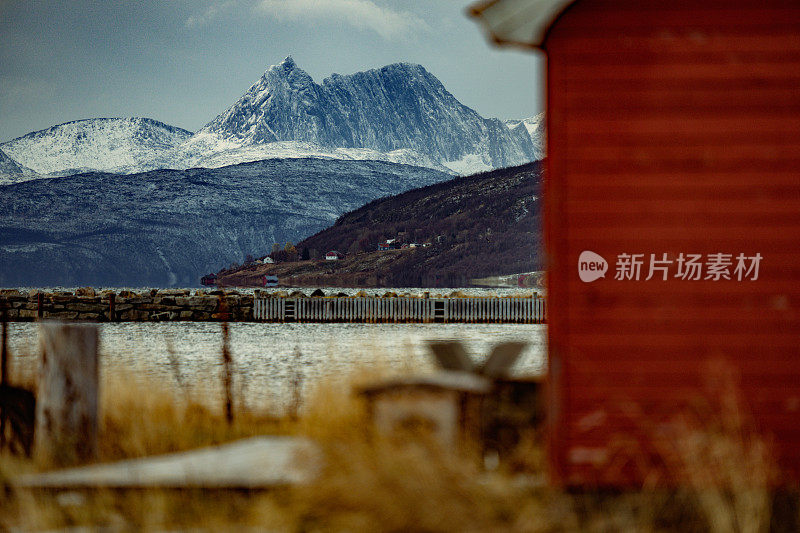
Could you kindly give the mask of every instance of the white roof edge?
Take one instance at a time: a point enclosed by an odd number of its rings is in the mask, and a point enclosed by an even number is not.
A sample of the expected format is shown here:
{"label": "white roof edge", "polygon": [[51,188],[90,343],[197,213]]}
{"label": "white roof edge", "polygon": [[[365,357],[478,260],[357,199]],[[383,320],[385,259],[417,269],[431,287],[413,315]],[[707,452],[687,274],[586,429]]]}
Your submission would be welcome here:
{"label": "white roof edge", "polygon": [[480,21],[492,41],[496,44],[522,46],[528,48],[541,46],[549,27],[561,12],[576,0],[483,0],[469,7],[469,14]]}

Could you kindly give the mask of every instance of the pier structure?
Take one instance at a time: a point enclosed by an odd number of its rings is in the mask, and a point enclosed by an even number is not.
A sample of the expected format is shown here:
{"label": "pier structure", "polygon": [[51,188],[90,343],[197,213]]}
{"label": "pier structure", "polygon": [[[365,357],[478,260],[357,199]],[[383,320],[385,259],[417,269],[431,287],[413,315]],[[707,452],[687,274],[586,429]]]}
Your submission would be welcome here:
{"label": "pier structure", "polygon": [[462,294],[446,296],[421,296],[397,295],[369,296],[363,293],[352,296],[326,296],[319,294],[305,295],[299,292],[291,294],[283,292],[267,294],[257,290],[255,295],[243,294],[233,290],[193,291],[186,289],[165,289],[142,292],[120,291],[97,292],[89,287],[74,292],[62,291],[45,293],[36,291],[22,293],[15,289],[0,289],[0,306],[9,322],[47,320],[59,320],[69,322],[153,322],[161,321],[276,322],[431,323],[516,323],[535,324],[547,322],[546,300],[538,294],[504,297],[467,297]]}
{"label": "pier structure", "polygon": [[422,298],[396,297],[305,297],[254,298],[253,316],[256,321],[275,322],[342,322],[389,323],[546,323],[546,307],[544,298],[535,295],[530,297],[462,297]]}

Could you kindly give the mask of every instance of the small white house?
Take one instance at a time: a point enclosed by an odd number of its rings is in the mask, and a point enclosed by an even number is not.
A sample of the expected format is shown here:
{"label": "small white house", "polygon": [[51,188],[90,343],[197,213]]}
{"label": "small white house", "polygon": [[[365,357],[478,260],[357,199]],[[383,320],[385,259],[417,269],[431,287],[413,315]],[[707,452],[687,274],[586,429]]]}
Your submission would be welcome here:
{"label": "small white house", "polygon": [[267,256],[260,262],[263,264],[274,264],[275,262],[272,258]]}
{"label": "small white house", "polygon": [[337,251],[330,251],[326,254],[325,259],[328,261],[333,261],[341,259],[344,255]]}

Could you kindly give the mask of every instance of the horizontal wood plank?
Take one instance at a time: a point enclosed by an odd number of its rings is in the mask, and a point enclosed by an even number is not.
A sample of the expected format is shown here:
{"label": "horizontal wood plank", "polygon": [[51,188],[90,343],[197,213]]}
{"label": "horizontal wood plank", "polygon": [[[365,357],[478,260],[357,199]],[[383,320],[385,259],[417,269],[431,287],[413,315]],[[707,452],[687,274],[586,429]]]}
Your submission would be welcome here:
{"label": "horizontal wood plank", "polygon": [[[588,358],[577,361],[570,367],[571,371],[588,376],[597,374],[607,376],[613,382],[620,379],[626,382],[636,383],[657,381],[661,375],[690,375],[707,376],[708,384],[713,381],[715,359],[711,358],[686,357],[680,360],[655,359],[639,352],[638,357],[621,360],[616,358]],[[800,359],[788,357],[769,357],[761,356],[757,353],[751,353],[750,357],[737,358],[734,363],[729,355],[726,360],[731,367],[737,381],[763,383],[757,380],[761,376],[784,376],[788,373],[800,373]],[[759,400],[758,405],[775,410],[790,410],[800,416],[800,390],[796,390],[795,398],[785,398],[770,393],[765,403]],[[659,399],[648,398],[646,402],[657,406],[662,404]]]}
{"label": "horizontal wood plank", "polygon": [[[740,213],[705,212],[695,215],[677,210],[666,212],[662,211],[649,213],[644,217],[639,213],[626,211],[601,213],[595,212],[571,213],[570,232],[605,228],[610,231],[621,227],[626,232],[640,228],[672,228],[675,232],[687,228],[694,229],[699,224],[714,228],[727,228],[732,232],[739,230],[746,232],[754,228],[785,228],[790,231],[800,228],[795,214],[784,212],[776,213],[764,208],[764,211]],[[671,201],[676,202],[691,198],[707,198],[710,202],[716,199],[713,194],[703,191],[696,194],[683,191],[679,194],[671,191],[638,191],[638,198],[632,194],[614,189],[597,188],[590,191],[569,193],[575,201],[605,196],[617,199],[628,198],[631,202],[639,200],[648,201],[661,195],[669,197]],[[731,194],[733,200],[736,196]]]}
{"label": "horizontal wood plank", "polygon": [[[654,87],[649,90],[634,91],[620,86],[619,91],[599,90],[593,85],[582,85],[564,93],[564,111],[571,113],[582,113],[601,112],[605,109],[609,112],[648,113],[689,113],[701,110],[717,113],[752,113],[756,111],[776,113],[782,110],[796,110],[800,97],[795,86],[777,86],[758,88],[733,88],[729,89],[702,86],[698,88],[684,87],[682,89]],[[620,110],[618,104],[621,97],[626,103],[624,110]],[[791,67],[800,69],[800,61]]]}
{"label": "horizontal wood plank", "polygon": [[[582,282],[577,275],[577,258],[574,264],[572,277],[561,286],[562,297],[575,306],[580,303],[591,308],[602,308],[602,299],[606,298],[611,300],[610,305],[642,306],[641,312],[655,304],[648,302],[660,297],[664,298],[665,306],[678,306],[680,302],[672,303],[671,297],[687,300],[683,305],[687,307],[694,305],[727,314],[729,309],[757,298],[765,299],[763,304],[753,306],[754,310],[764,305],[780,310],[797,309],[800,305],[800,286],[790,274],[780,279],[771,278],[787,271],[778,264],[762,264],[758,281],[686,281],[682,280],[666,281],[614,281],[615,269],[614,256],[609,254],[609,270],[606,275],[607,279],[588,284]],[[559,305],[550,309],[558,315]],[[646,266],[642,266],[643,277],[647,275]],[[586,302],[586,298],[593,298],[592,302]],[[614,298],[615,292],[620,297]]]}
{"label": "horizontal wood plank", "polygon": [[605,7],[598,3],[590,4],[587,8],[570,10],[567,15],[560,18],[557,23],[550,31],[546,45],[555,40],[569,39],[574,36],[600,35],[621,32],[636,35],[663,35],[670,31],[702,30],[721,33],[760,31],[764,29],[772,29],[778,32],[800,27],[800,9],[789,5],[775,6],[767,5],[755,6],[752,2],[747,5],[710,6],[706,5],[701,6],[696,3],[679,7],[672,2],[649,9],[640,3],[627,9],[623,6]]}
{"label": "horizontal wood plank", "polygon": [[668,33],[620,33],[608,32],[592,35],[579,35],[551,44],[549,51],[563,61],[572,61],[575,56],[596,55],[600,56],[612,51],[630,51],[634,53],[655,53],[673,56],[699,52],[724,54],[735,53],[761,54],[765,53],[778,54],[800,51],[800,34],[793,32],[759,31],[757,28],[747,32],[723,33],[718,31],[701,33],[690,30]]}
{"label": "horizontal wood plank", "polygon": [[[704,198],[697,198],[691,199],[681,198],[674,200],[666,196],[662,199],[638,198],[628,198],[567,199],[562,205],[562,209],[571,214],[586,213],[618,213],[623,211],[646,214],[653,213],[672,213],[676,212],[712,214],[729,214],[735,212],[741,215],[751,215],[759,216],[766,212],[779,215],[800,214],[800,194],[793,196],[786,196],[782,198],[768,198],[750,197],[718,199],[714,201]],[[798,217],[798,227],[800,227],[800,217]]]}
{"label": "horizontal wood plank", "polygon": [[588,168],[581,172],[575,172],[559,184],[559,189],[572,196],[585,191],[589,198],[596,198],[598,194],[605,196],[620,190],[642,189],[646,195],[652,191],[661,191],[664,195],[674,190],[715,189],[722,195],[750,191],[754,197],[764,194],[784,193],[797,194],[796,187],[800,179],[800,170],[779,172],[741,171],[691,173],[685,172],[673,172],[663,169],[653,169],[646,173],[633,171],[601,174]]}
{"label": "horizontal wood plank", "polygon": [[674,134],[674,144],[680,143],[682,134],[694,138],[703,135],[723,135],[732,132],[752,132],[767,131],[771,134],[784,133],[795,136],[800,126],[800,115],[765,115],[758,112],[751,115],[731,116],[709,116],[705,117],[689,116],[673,116],[666,114],[651,117],[611,118],[600,121],[593,117],[580,115],[570,116],[564,125],[568,144],[572,135],[584,135],[590,132],[596,132],[608,136],[620,134],[625,135]]}

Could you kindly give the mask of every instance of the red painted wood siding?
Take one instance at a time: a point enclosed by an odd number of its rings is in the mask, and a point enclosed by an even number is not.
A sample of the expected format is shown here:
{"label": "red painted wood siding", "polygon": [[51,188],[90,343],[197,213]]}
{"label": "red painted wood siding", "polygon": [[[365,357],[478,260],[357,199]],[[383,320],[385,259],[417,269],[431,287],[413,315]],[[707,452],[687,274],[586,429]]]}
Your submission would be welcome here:
{"label": "red painted wood siding", "polygon": [[[657,427],[683,409],[716,396],[713,383],[720,367],[731,370],[744,409],[756,430],[774,440],[774,456],[788,480],[800,481],[800,1],[578,0],[553,23],[544,44],[548,57],[548,170],[546,182],[547,238],[549,258],[550,456],[555,480],[568,484],[623,484],[640,482],[660,461],[642,450],[662,449]],[[673,261],[682,253],[708,254],[719,253],[763,255],[757,281],[614,281],[617,254],[667,254]],[[595,251],[610,263],[606,278],[587,284],[578,278],[578,255],[585,250]]]}

